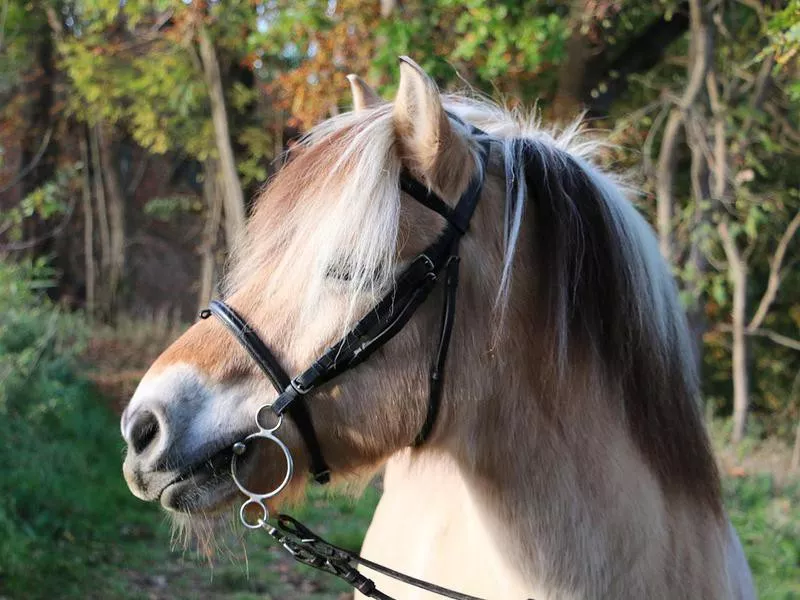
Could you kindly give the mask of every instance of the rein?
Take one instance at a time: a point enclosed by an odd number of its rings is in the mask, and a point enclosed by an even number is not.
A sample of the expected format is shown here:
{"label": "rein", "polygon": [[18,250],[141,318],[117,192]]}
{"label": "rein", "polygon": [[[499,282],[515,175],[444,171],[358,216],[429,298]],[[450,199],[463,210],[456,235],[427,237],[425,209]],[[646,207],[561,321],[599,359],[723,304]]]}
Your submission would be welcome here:
{"label": "rein", "polygon": [[[255,417],[258,430],[233,446],[231,473],[234,483],[247,498],[240,508],[239,515],[244,526],[250,529],[264,529],[298,561],[340,577],[367,597],[393,600],[378,590],[373,582],[358,571],[356,565],[360,564],[408,584],[454,600],[481,600],[400,573],[328,543],[290,516],[279,515],[274,526],[269,524],[270,517],[265,501],[281,492],[294,476],[294,461],[286,444],[276,434],[287,413],[298,428],[310,457],[310,471],[316,483],[325,484],[330,480],[330,470],[324,458],[305,399],[316,389],[357,366],[401,331],[441,279],[445,282],[438,344],[429,376],[429,399],[425,420],[411,444],[416,447],[425,443],[435,426],[442,397],[446,361],[454,321],[459,269],[459,241],[468,229],[483,187],[490,149],[488,135],[472,126],[472,134],[481,137],[480,167],[454,208],[405,171],[400,178],[400,189],[426,207],[442,216],[447,222],[437,239],[415,258],[399,276],[393,289],[382,299],[341,339],[330,347],[307,369],[293,378],[288,375],[272,352],[255,331],[234,309],[222,301],[215,300],[199,315],[204,320],[214,315],[228,328],[271,382],[279,395],[272,403],[259,408]],[[286,459],[286,473],[283,480],[274,490],[261,494],[249,490],[237,476],[237,458],[246,452],[248,442],[267,441],[278,446]],[[278,422],[270,426],[263,419],[271,412]],[[259,515],[255,520],[247,515],[249,509],[256,509]]]}

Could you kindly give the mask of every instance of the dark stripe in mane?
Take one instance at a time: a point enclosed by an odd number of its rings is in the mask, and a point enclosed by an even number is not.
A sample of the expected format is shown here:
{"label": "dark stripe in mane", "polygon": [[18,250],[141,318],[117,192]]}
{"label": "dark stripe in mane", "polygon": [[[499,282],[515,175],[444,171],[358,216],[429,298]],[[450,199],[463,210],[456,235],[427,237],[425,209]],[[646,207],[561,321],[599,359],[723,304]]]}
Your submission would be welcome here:
{"label": "dark stripe in mane", "polygon": [[[544,315],[542,347],[556,356],[547,378],[559,390],[572,363],[587,360],[599,365],[611,393],[622,395],[625,417],[636,444],[667,492],[685,493],[706,502],[717,512],[721,512],[719,477],[698,406],[699,392],[689,348],[685,320],[672,287],[657,280],[668,273],[647,273],[646,249],[634,222],[622,215],[600,191],[585,168],[568,153],[538,140],[515,139],[513,150],[523,165],[528,207],[532,214],[536,262],[537,309]],[[663,296],[661,304],[669,314],[656,315],[654,297]],[[660,317],[667,329],[657,327]]]}

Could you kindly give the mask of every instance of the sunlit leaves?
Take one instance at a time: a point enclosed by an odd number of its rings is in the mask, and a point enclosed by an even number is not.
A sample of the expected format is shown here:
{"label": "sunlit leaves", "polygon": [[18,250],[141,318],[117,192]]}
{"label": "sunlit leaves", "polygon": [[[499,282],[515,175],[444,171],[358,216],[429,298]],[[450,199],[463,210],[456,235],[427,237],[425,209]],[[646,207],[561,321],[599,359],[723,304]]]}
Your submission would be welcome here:
{"label": "sunlit leaves", "polygon": [[144,208],[144,213],[149,216],[155,219],[166,222],[176,218],[180,218],[183,214],[191,212],[201,212],[204,206],[202,201],[197,196],[172,196],[168,197],[157,197],[148,201]]}
{"label": "sunlit leaves", "polygon": [[262,183],[268,178],[267,166],[275,153],[274,137],[260,127],[252,126],[243,129],[237,138],[237,142],[246,149],[243,158],[238,161],[237,167],[245,185]]}
{"label": "sunlit leaves", "polygon": [[9,240],[13,242],[22,240],[22,227],[26,220],[34,216],[44,221],[58,217],[71,210],[71,204],[74,200],[78,184],[79,170],[84,167],[78,163],[68,165],[58,170],[53,178],[33,190],[28,194],[17,204],[6,210],[0,212],[0,233]]}

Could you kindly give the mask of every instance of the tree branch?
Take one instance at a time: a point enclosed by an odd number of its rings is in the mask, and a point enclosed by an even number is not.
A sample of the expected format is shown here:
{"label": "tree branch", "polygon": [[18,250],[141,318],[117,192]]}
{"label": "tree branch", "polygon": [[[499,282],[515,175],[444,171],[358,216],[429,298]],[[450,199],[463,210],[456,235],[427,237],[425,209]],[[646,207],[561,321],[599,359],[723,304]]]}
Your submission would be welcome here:
{"label": "tree branch", "polygon": [[[690,20],[687,14],[688,2],[684,2],[677,9],[669,20],[663,16],[649,25],[641,34],[631,40],[623,51],[605,65],[597,65],[595,60],[588,66],[586,72],[600,74],[585,84],[584,94],[590,113],[594,115],[606,115],[612,103],[628,88],[630,75],[647,71],[658,64],[669,45],[684,34],[689,26]],[[602,85],[603,91],[599,91]]]}
{"label": "tree branch", "polygon": [[785,115],[780,112],[779,108],[770,102],[766,102],[763,109],[775,120],[776,124],[781,126],[780,132],[794,143],[800,144],[800,133],[791,122],[787,119]]}
{"label": "tree branch", "polygon": [[669,113],[669,104],[663,103],[659,112],[653,121],[642,147],[643,161],[643,170],[646,177],[650,177],[653,173],[652,149],[654,144],[656,135]]}
{"label": "tree branch", "polygon": [[765,13],[763,4],[758,0],[735,0],[739,3],[752,9],[757,15],[762,25],[766,25],[767,21]]}
{"label": "tree branch", "polygon": [[692,65],[689,74],[689,81],[680,101],[680,108],[685,111],[694,103],[704,84],[709,67],[713,40],[711,29],[708,22],[708,16],[701,0],[690,0],[691,39],[692,45],[691,53],[692,57]]}
{"label": "tree branch", "polygon": [[140,159],[137,169],[125,188],[125,192],[127,196],[133,196],[138,188],[149,165],[149,154],[145,154]]}
{"label": "tree branch", "polygon": [[[755,330],[746,329],[745,334],[752,337],[763,337],[769,339],[775,343],[782,346],[793,350],[800,351],[800,340],[796,340],[772,330],[763,328],[753,329]],[[730,325],[724,324],[719,324],[715,329],[720,332],[728,333],[732,333],[733,329]]]}
{"label": "tree branch", "polygon": [[679,136],[683,122],[683,116],[679,108],[673,108],[669,114],[662,138],[657,164],[656,175],[657,226],[659,238],[659,244],[662,255],[668,262],[672,261],[673,248],[672,239],[672,224],[674,207],[673,182],[677,165]]}
{"label": "tree branch", "polygon": [[0,252],[11,252],[27,250],[33,248],[45,240],[58,236],[64,230],[71,219],[76,202],[74,197],[68,207],[62,220],[50,231],[42,235],[26,240],[18,242],[12,242],[4,244],[0,244]]}
{"label": "tree branch", "polygon": [[721,201],[727,197],[728,149],[726,135],[726,122],[724,108],[719,95],[718,85],[715,71],[710,69],[706,78],[706,86],[713,117],[714,141],[713,162],[713,196]]}
{"label": "tree branch", "polygon": [[767,287],[762,297],[757,310],[753,318],[748,326],[748,330],[754,330],[759,329],[767,314],[777,294],[781,282],[782,274],[782,265],[789,243],[797,231],[800,226],[800,211],[798,211],[784,232],[779,242],[770,264],[770,272]]}
{"label": "tree branch", "polygon": [[717,227],[726,257],[728,261],[729,265],[740,265],[741,261],[741,256],[732,235],[730,233],[727,220],[722,220]]}
{"label": "tree branch", "polygon": [[51,125],[46,131],[39,148],[29,164],[20,170],[12,180],[0,189],[0,195],[8,191],[28,175],[38,164],[44,155],[52,138],[53,128]]}
{"label": "tree branch", "polygon": [[658,163],[656,188],[658,229],[660,248],[665,259],[671,261],[673,252],[672,245],[672,216],[674,208],[673,184],[677,163],[678,135],[683,124],[685,126],[688,111],[696,101],[705,81],[710,63],[713,38],[708,16],[701,0],[690,0],[690,28],[691,32],[690,47],[691,64],[689,72],[689,81],[678,102],[678,106],[671,111],[663,134]]}

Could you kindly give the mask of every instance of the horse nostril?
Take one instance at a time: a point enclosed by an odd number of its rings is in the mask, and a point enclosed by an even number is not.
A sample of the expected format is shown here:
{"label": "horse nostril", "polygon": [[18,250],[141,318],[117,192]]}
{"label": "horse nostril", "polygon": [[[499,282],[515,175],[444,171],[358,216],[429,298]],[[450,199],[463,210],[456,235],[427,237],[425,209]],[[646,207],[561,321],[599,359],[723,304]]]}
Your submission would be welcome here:
{"label": "horse nostril", "polygon": [[135,453],[140,454],[151,444],[158,434],[159,430],[159,424],[155,415],[149,411],[144,411],[134,416],[135,420],[131,429],[130,443]]}

